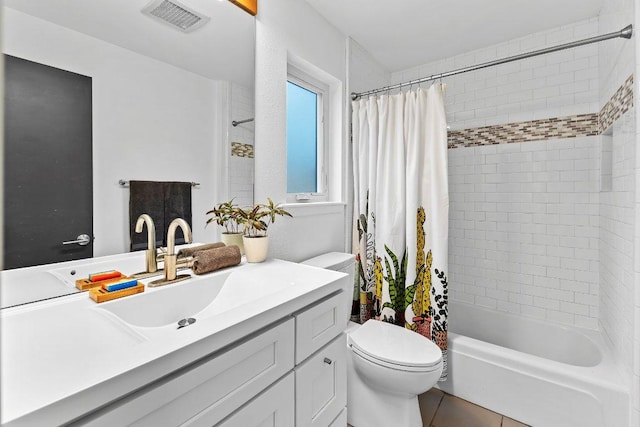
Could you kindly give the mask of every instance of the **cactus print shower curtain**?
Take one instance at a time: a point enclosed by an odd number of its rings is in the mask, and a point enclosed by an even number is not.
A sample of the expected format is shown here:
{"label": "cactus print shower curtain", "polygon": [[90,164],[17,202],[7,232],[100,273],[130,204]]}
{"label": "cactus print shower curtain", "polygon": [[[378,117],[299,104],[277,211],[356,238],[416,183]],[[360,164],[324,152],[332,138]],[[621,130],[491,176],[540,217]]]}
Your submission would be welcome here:
{"label": "cactus print shower curtain", "polygon": [[444,368],[441,381],[447,378],[447,287],[448,215],[447,135],[444,102],[444,86],[436,83],[427,90],[420,89],[406,93],[371,97],[353,102],[353,163],[355,192],[354,215],[354,250],[356,254],[360,297],[360,322],[373,318],[408,328],[435,342],[443,352]]}

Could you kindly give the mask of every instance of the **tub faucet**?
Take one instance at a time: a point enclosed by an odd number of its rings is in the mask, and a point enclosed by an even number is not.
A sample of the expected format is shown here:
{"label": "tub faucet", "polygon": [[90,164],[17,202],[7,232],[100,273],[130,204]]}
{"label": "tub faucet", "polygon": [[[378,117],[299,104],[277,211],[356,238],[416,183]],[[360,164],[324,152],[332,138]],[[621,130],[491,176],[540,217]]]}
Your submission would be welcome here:
{"label": "tub faucet", "polygon": [[176,280],[177,264],[177,254],[175,254],[175,235],[178,227],[181,228],[184,236],[185,243],[192,243],[192,233],[190,227],[186,221],[180,217],[172,221],[168,227],[167,242],[167,253],[164,258],[165,281],[172,281]]}
{"label": "tub faucet", "polygon": [[153,273],[158,271],[157,264],[157,256],[156,241],[155,226],[151,217],[147,214],[143,214],[138,217],[135,228],[135,233],[141,233],[145,224],[147,229],[148,248],[146,251],[146,273]]}

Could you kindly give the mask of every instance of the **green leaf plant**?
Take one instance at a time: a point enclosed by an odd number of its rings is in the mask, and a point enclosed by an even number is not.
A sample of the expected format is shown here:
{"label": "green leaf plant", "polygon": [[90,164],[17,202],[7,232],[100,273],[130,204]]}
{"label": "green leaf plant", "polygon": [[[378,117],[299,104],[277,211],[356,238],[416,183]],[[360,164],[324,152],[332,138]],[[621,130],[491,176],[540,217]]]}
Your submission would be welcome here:
{"label": "green leaf plant", "polygon": [[[402,256],[402,259],[399,263],[397,257],[385,244],[385,250],[389,256],[384,259],[387,275],[384,276],[384,280],[388,283],[390,301],[384,303],[383,308],[389,308],[395,311],[395,316],[391,322],[404,327],[405,321],[405,308],[412,303],[416,288],[415,284],[405,288],[407,265],[408,261],[406,248]],[[390,259],[393,265],[393,270],[388,260]]]}
{"label": "green leaf plant", "polygon": [[292,215],[279,205],[274,203],[272,199],[268,198],[267,203],[254,205],[252,209],[239,209],[237,216],[237,221],[243,225],[245,237],[262,237],[267,235],[268,226],[275,222],[277,216],[285,216],[292,217]]}
{"label": "green leaf plant", "polygon": [[214,222],[225,229],[225,233],[240,233],[239,227],[240,223],[239,219],[242,209],[233,203],[234,199],[229,201],[220,203],[212,209],[205,213],[208,215],[212,215],[212,217],[208,218],[205,226],[213,222]]}

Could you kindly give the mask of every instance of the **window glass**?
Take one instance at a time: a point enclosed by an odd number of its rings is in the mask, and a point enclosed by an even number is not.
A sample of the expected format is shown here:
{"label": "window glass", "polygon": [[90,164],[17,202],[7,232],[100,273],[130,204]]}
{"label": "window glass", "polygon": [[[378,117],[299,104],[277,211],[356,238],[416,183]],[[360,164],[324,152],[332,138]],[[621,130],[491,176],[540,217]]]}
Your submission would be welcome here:
{"label": "window glass", "polygon": [[318,191],[318,116],[319,98],[318,94],[288,80],[287,85],[287,193],[314,193]]}

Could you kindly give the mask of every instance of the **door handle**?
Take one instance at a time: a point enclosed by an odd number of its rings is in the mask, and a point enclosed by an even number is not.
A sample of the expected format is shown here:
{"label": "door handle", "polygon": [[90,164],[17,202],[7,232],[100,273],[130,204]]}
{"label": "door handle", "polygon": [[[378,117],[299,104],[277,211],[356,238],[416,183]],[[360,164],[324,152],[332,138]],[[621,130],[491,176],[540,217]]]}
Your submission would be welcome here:
{"label": "door handle", "polygon": [[62,242],[63,245],[77,244],[81,246],[85,246],[89,244],[91,240],[90,236],[86,234],[81,234],[76,237],[76,240]]}

